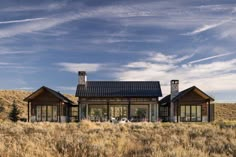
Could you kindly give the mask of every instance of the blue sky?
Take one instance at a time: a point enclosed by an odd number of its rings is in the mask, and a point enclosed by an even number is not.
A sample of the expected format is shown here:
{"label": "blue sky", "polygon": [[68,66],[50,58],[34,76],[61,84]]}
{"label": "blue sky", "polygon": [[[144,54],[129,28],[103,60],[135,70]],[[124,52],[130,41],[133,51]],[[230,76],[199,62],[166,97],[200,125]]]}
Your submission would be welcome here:
{"label": "blue sky", "polygon": [[16,0],[6,1],[0,0],[1,4],[0,9],[0,70],[1,76],[0,89],[23,89],[32,91],[44,85],[64,93],[70,93],[74,94],[78,78],[77,71],[84,70],[88,72],[88,80],[159,80],[162,86],[163,94],[168,94],[170,89],[169,85],[170,79],[180,79],[180,90],[196,85],[218,101],[229,102],[236,102],[236,44],[236,1],[203,0],[195,1],[187,0],[177,1],[165,0],[161,1],[121,0],[90,0],[78,1],[68,0],[60,1],[44,0],[38,1],[28,0],[20,1]]}

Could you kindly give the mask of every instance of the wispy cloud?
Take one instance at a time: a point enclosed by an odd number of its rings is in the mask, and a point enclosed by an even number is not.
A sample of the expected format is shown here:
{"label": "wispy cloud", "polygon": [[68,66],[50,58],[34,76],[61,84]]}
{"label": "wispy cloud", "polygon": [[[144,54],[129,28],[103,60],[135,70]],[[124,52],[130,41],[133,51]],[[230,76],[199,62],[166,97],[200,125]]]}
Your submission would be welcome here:
{"label": "wispy cloud", "polygon": [[191,32],[185,33],[182,35],[194,35],[207,31],[211,29],[213,29],[222,25],[232,20],[228,20],[226,21],[222,21],[218,23],[213,24],[205,25],[199,28],[198,28],[195,30]]}
{"label": "wispy cloud", "polygon": [[208,57],[196,60],[190,61],[189,64],[197,63],[200,62],[210,60],[212,59],[221,57],[226,56],[233,54],[234,53],[224,53],[226,54],[222,54]]}
{"label": "wispy cloud", "polygon": [[[176,56],[174,57],[170,55],[161,54],[173,61],[165,62],[160,62],[158,61],[154,62],[149,60],[149,56],[145,58],[140,61],[131,62],[123,66],[121,71],[117,71],[114,75],[116,79],[123,80],[160,80],[162,84],[162,89],[164,94],[169,94],[169,81],[172,79],[178,79],[182,82],[180,85],[181,89],[187,88],[194,85],[198,86],[202,89],[208,91],[236,90],[236,84],[233,83],[236,77],[236,74],[234,73],[236,65],[236,59],[232,59],[227,61],[216,61],[210,62],[203,64],[191,64],[180,62],[177,65],[174,60],[184,57]],[[219,83],[223,81],[225,83]],[[201,63],[200,62],[195,63]]]}
{"label": "wispy cloud", "polygon": [[48,11],[60,9],[66,6],[66,1],[62,1],[64,2],[53,3],[41,4],[36,6],[36,5],[29,6],[31,5],[23,6],[22,5],[16,6],[8,7],[4,8],[1,8],[0,12],[19,12],[34,11],[41,11],[46,10]]}
{"label": "wispy cloud", "polygon": [[28,22],[42,20],[47,19],[45,18],[33,18],[29,19],[24,19],[18,20],[4,21],[0,21],[0,24],[8,24],[17,23]]}
{"label": "wispy cloud", "polygon": [[82,71],[95,72],[101,69],[102,65],[103,64],[87,63],[69,63],[65,62],[63,63],[57,63],[56,65],[60,66],[61,68],[62,66],[61,70],[70,72],[77,73],[78,71]]}
{"label": "wispy cloud", "polygon": [[4,62],[0,62],[0,66],[3,66],[14,65],[14,63]]}

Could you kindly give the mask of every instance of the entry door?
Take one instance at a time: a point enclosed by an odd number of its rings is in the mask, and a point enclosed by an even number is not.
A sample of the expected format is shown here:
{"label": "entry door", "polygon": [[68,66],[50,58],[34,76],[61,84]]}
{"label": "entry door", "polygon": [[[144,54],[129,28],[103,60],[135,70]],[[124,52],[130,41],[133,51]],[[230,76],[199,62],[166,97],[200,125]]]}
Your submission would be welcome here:
{"label": "entry door", "polygon": [[128,105],[111,105],[110,108],[110,118],[117,118],[115,119],[120,120],[122,118],[128,118]]}

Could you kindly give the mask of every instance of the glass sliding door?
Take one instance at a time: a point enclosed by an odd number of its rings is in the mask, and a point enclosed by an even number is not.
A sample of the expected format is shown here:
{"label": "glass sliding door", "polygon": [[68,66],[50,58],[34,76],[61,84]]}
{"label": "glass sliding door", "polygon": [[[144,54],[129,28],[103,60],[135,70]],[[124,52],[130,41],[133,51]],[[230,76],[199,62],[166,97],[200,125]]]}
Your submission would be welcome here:
{"label": "glass sliding door", "polygon": [[37,106],[36,109],[36,120],[38,121],[42,121],[41,116],[41,106]]}
{"label": "glass sliding door", "polygon": [[48,121],[52,122],[53,121],[57,121],[57,105],[37,105],[36,110],[36,115],[37,121]]}
{"label": "glass sliding door", "polygon": [[196,111],[197,106],[191,106],[191,121],[197,121],[197,109]]}
{"label": "glass sliding door", "polygon": [[55,105],[53,105],[52,108],[53,109],[52,114],[52,121],[55,121],[53,122],[58,121],[57,114],[57,106]]}
{"label": "glass sliding door", "polygon": [[185,106],[181,106],[181,112],[180,117],[180,121],[186,121],[186,113]]}
{"label": "glass sliding door", "polygon": [[110,105],[110,119],[115,118],[117,120],[121,120],[121,118],[128,118],[128,105]]}
{"label": "glass sliding door", "polygon": [[144,121],[148,121],[149,117],[149,105],[131,105],[131,114],[130,112],[131,116],[131,121],[137,122]]}
{"label": "glass sliding door", "polygon": [[88,107],[88,111],[89,119],[92,121],[106,121],[108,120],[107,105],[89,105]]}
{"label": "glass sliding door", "polygon": [[196,121],[202,121],[202,111],[201,113],[202,107],[200,106],[201,105],[197,106],[196,112],[198,113],[196,113],[197,117]]}
{"label": "glass sliding door", "polygon": [[45,111],[47,111],[46,108],[48,106],[42,106],[42,114],[41,112],[42,116],[42,121],[46,121],[47,112]]}
{"label": "glass sliding door", "polygon": [[191,119],[190,106],[186,106],[186,121],[190,121]]}
{"label": "glass sliding door", "polygon": [[202,111],[202,106],[200,105],[181,105],[180,112],[180,121],[185,122],[198,122],[202,121],[202,114],[201,109]]}
{"label": "glass sliding door", "polygon": [[52,106],[47,106],[47,121],[52,121]]}

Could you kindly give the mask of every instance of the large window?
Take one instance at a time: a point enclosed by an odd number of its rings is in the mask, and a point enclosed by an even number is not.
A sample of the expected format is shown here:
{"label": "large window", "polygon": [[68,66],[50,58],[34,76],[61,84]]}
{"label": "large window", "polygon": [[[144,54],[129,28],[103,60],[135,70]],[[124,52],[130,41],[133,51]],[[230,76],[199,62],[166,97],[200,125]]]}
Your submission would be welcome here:
{"label": "large window", "polygon": [[159,116],[161,120],[165,122],[169,121],[169,115],[168,106],[160,106]]}
{"label": "large window", "polygon": [[109,110],[110,114],[110,117],[111,119],[114,118],[118,120],[120,120],[122,118],[128,118],[128,105],[110,105],[110,112]]}
{"label": "large window", "polygon": [[37,105],[36,110],[36,117],[37,121],[57,121],[57,106],[55,105]]}
{"label": "large window", "polygon": [[149,106],[147,105],[131,105],[131,121],[148,121],[149,115],[148,117],[149,113]]}
{"label": "large window", "polygon": [[184,122],[195,122],[202,121],[202,116],[201,109],[202,109],[201,105],[181,105],[181,107],[180,120]]}
{"label": "large window", "polygon": [[108,117],[107,110],[107,105],[89,105],[88,110],[89,117],[91,121],[107,121]]}

